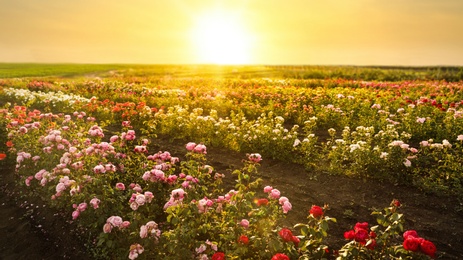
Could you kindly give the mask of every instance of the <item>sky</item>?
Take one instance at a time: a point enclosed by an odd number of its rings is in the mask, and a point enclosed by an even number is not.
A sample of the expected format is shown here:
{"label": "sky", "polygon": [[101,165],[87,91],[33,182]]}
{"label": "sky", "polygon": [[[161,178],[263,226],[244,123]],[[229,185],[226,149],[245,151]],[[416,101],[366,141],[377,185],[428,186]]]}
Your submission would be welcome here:
{"label": "sky", "polygon": [[77,63],[133,63],[156,64],[241,64],[276,65],[380,65],[403,66],[463,66],[463,0],[457,0],[239,0],[48,0],[0,0],[0,62]]}

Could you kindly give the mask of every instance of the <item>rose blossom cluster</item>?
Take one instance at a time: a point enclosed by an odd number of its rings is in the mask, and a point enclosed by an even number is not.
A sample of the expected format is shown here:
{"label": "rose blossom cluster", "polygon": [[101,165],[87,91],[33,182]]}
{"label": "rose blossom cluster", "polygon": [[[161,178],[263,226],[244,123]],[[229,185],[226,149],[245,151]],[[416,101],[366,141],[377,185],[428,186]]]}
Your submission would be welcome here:
{"label": "rose blossom cluster", "polygon": [[[43,169],[39,171],[34,175],[34,178],[39,181],[42,186],[45,186],[49,179],[55,178],[49,173],[49,172],[44,169]],[[27,186],[29,186],[28,184]]]}
{"label": "rose blossom cluster", "polygon": [[162,152],[163,151],[159,151],[158,153],[152,155],[148,155],[147,158],[149,160],[155,161],[159,164],[169,161],[173,164],[179,161],[179,158],[177,157],[172,157],[170,153],[166,151]]}
{"label": "rose blossom cluster", "polygon": [[50,147],[54,147],[55,143],[57,147],[57,148],[61,150],[65,147],[63,146],[69,146],[70,144],[70,142],[66,139],[61,136],[61,131],[59,130],[50,130],[47,135],[48,136],[43,137],[42,135],[39,139],[39,142]]}
{"label": "rose blossom cluster", "polygon": [[92,126],[89,130],[88,133],[88,134],[93,137],[102,137],[100,138],[104,137],[103,129],[97,125]]}
{"label": "rose blossom cluster", "polygon": [[161,231],[160,230],[157,223],[153,221],[150,221],[145,224],[147,225],[142,225],[140,228],[140,237],[143,238],[148,238],[146,237],[154,238],[156,242],[157,241],[161,235]]}
{"label": "rose blossom cluster", "polygon": [[285,214],[289,212],[292,208],[292,204],[290,203],[288,198],[283,196],[280,197],[281,194],[279,190],[274,188],[270,186],[265,186],[264,188],[264,192],[269,194],[269,198],[272,199],[278,199],[279,201],[279,203],[282,207],[283,211]]}
{"label": "rose blossom cluster", "polygon": [[375,248],[376,244],[376,233],[372,231],[369,231],[368,225],[370,225],[366,222],[359,222],[355,225],[353,230],[346,231],[344,234],[345,239],[350,240],[354,240],[362,245],[366,245],[367,248],[372,250]]}
{"label": "rose blossom cluster", "polygon": [[104,226],[103,227],[103,232],[105,233],[109,233],[111,232],[113,228],[117,228],[122,229],[126,228],[130,226],[130,222],[128,221],[123,221],[123,219],[121,217],[117,216],[112,216],[108,218]]}
{"label": "rose blossom cluster", "polygon": [[124,132],[121,134],[121,138],[124,140],[131,141],[135,139],[136,138],[135,131],[133,130],[129,130],[126,132]]}
{"label": "rose blossom cluster", "polygon": [[129,259],[133,260],[137,258],[138,258],[139,254],[142,254],[144,251],[144,249],[140,244],[136,243],[138,244],[133,244],[130,246],[129,255]]}
{"label": "rose blossom cluster", "polygon": [[115,149],[112,145],[106,142],[102,142],[98,144],[94,143],[92,144],[88,144],[89,146],[84,151],[86,155],[96,154],[101,155],[104,157],[108,156],[110,154],[116,154]]}
{"label": "rose blossom cluster", "polygon": [[205,145],[203,144],[197,144],[193,142],[190,142],[186,144],[186,149],[191,152],[199,153],[203,154],[207,154],[207,149]]}
{"label": "rose blossom cluster", "polygon": [[86,113],[82,111],[83,112],[79,112],[75,111],[74,113],[73,111],[73,116],[77,117],[79,119],[83,119],[86,115]]}
{"label": "rose blossom cluster", "polygon": [[292,231],[287,228],[282,228],[278,233],[280,237],[281,237],[284,242],[293,242],[296,247],[297,247],[300,241],[300,239],[292,234]]}
{"label": "rose blossom cluster", "polygon": [[200,181],[198,179],[190,175],[187,175],[183,173],[180,173],[178,178],[185,179],[181,184],[182,188],[187,189],[191,188],[192,187],[191,184],[196,184]]}
{"label": "rose blossom cluster", "polygon": [[[211,203],[206,197],[205,200],[199,202],[204,205],[204,204],[206,205],[202,207],[207,207],[207,208],[213,205],[214,202],[217,203],[217,206],[215,210],[218,214],[219,213],[223,211],[223,206],[225,203],[234,204],[235,202],[231,200],[234,195],[238,194],[238,191],[236,191],[232,189],[227,194],[218,196],[217,199],[213,199]],[[200,206],[197,207],[200,209],[206,209],[204,208],[200,208]],[[247,226],[249,226],[249,222],[248,221]]]}
{"label": "rose blossom cluster", "polygon": [[145,172],[142,177],[143,180],[153,182],[164,182],[170,184],[172,184],[176,182],[178,178],[176,175],[170,175],[166,177],[164,172],[162,170],[154,168],[154,169]]}
{"label": "rose blossom cluster", "polygon": [[421,252],[429,256],[434,258],[435,257],[436,247],[432,242],[424,239],[418,236],[417,232],[414,230],[409,230],[404,232],[403,237],[404,239],[403,246],[405,250],[416,252]]}
{"label": "rose blossom cluster", "polygon": [[78,218],[81,212],[85,211],[87,208],[87,203],[83,202],[78,205],[77,204],[73,204],[73,208],[75,209],[72,213],[72,219],[74,220]]}
{"label": "rose blossom cluster", "polygon": [[22,152],[18,152],[17,155],[16,161],[17,163],[16,168],[19,168],[20,167],[22,162],[26,159],[30,159],[32,157],[30,153]]}
{"label": "rose blossom cluster", "polygon": [[[56,186],[55,191],[56,189],[56,193],[55,196],[57,197],[61,196],[62,192],[72,185],[73,184],[76,182],[74,180],[70,180],[68,176],[63,176],[65,177],[60,178],[59,182]],[[44,175],[43,173],[41,175],[40,173],[42,172],[40,171],[36,174],[36,178],[39,177],[38,175],[40,175],[41,180]],[[45,174],[46,172],[46,171],[44,172]]]}
{"label": "rose blossom cluster", "polygon": [[135,183],[131,183],[129,186],[129,188],[133,190],[134,192],[138,193],[142,193],[143,191],[140,185]]}
{"label": "rose blossom cluster", "polygon": [[138,208],[146,203],[151,203],[151,202],[154,197],[153,193],[148,191],[144,192],[144,194],[134,193],[133,193],[129,201],[131,209],[133,210],[137,210]]}
{"label": "rose blossom cluster", "polygon": [[198,211],[199,213],[203,213],[207,212],[209,208],[213,206],[214,202],[206,197],[197,202]]}
{"label": "rose blossom cluster", "polygon": [[172,190],[170,199],[169,200],[164,206],[164,210],[165,210],[170,207],[173,206],[180,204],[183,200],[185,196],[186,192],[182,189],[181,188],[173,190]]}
{"label": "rose blossom cluster", "polygon": [[[200,245],[199,247],[195,248],[195,252],[199,255],[197,259],[205,260],[209,259],[206,253],[205,253],[207,249],[207,245],[215,252],[217,252],[218,249],[217,244],[213,243],[208,240],[206,240],[205,243]],[[216,255],[216,259],[218,259],[217,257],[220,255]],[[226,256],[222,256],[224,257]],[[226,258],[222,258],[224,259]]]}

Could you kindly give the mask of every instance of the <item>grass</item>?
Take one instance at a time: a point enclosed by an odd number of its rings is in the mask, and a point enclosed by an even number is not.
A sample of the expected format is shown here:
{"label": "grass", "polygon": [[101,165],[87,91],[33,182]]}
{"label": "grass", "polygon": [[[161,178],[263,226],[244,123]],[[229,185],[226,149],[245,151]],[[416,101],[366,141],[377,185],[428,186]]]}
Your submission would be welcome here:
{"label": "grass", "polygon": [[390,81],[413,80],[442,80],[453,82],[463,80],[463,67],[402,67],[346,66],[278,66],[244,65],[238,66],[226,65],[222,66],[214,65],[153,65],[131,64],[75,64],[69,63],[51,64],[29,63],[0,63],[0,78],[45,77],[75,77],[88,75],[92,76],[107,77],[119,73],[132,77],[171,76],[176,78],[189,77],[218,78],[238,78],[242,79],[257,78],[281,78],[316,79],[339,78],[351,80],[367,80]]}
{"label": "grass", "polygon": [[118,70],[126,67],[129,65],[105,64],[49,64],[27,63],[0,63],[0,78],[10,78],[33,77],[45,77],[49,76],[64,77],[70,77],[81,76],[87,74],[93,74],[106,73],[112,70]]}

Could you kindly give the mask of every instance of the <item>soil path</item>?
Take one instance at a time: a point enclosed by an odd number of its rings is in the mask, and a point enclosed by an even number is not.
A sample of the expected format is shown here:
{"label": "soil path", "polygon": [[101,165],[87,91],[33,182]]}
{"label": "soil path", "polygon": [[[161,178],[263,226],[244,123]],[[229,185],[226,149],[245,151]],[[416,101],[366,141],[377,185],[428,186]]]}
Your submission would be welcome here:
{"label": "soil path", "polygon": [[38,200],[33,198],[28,201],[20,199],[18,191],[15,187],[14,176],[12,173],[12,167],[8,167],[2,162],[0,162],[0,260],[35,260],[44,259],[48,260],[69,259],[90,259],[85,252],[83,245],[81,245],[73,234],[68,229],[69,225],[62,216],[49,209],[42,203]]}
{"label": "soil path", "polygon": [[[338,220],[330,225],[328,244],[337,250],[344,244],[343,233],[352,228],[355,223],[367,221],[371,224],[376,224],[375,219],[370,215],[373,210],[380,210],[388,206],[392,199],[399,199],[402,204],[401,212],[405,214],[406,222],[405,229],[414,229],[423,237],[435,243],[438,250],[437,259],[463,259],[463,204],[455,197],[440,197],[424,194],[416,189],[368,180],[362,180],[340,176],[308,173],[302,166],[264,158],[261,164],[260,171],[265,185],[270,185],[280,190],[283,196],[289,197],[294,209],[288,213],[288,226],[304,221],[311,206],[329,204],[331,209],[325,214]],[[22,201],[17,200],[11,171],[6,171],[6,167],[0,165],[0,254],[0,259],[89,259],[83,248],[68,230],[69,223],[39,203]],[[225,182],[231,186],[234,182],[231,172],[242,167],[242,161],[247,155],[219,148],[208,147],[208,162],[215,170],[225,174]],[[164,139],[157,139],[152,150],[168,151],[174,156],[181,156],[185,154],[183,142],[169,142]]]}

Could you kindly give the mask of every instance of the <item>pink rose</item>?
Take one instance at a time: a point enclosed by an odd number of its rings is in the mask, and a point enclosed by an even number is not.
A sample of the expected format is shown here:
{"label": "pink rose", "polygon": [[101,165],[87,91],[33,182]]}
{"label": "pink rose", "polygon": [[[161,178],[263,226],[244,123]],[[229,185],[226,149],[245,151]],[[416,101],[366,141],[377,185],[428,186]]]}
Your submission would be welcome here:
{"label": "pink rose", "polygon": [[136,202],[133,202],[130,204],[130,208],[135,211],[136,210],[137,210],[139,206]]}
{"label": "pink rose", "polygon": [[282,195],[279,199],[279,203],[280,205],[284,205],[285,202],[289,201],[289,199],[287,197],[283,196]]}
{"label": "pink rose", "polygon": [[116,135],[112,135],[114,136],[111,136],[110,141],[112,143],[116,142],[119,138],[120,137]]}
{"label": "pink rose", "polygon": [[119,182],[119,183],[116,184],[116,189],[119,190],[125,190],[125,185],[124,184]]}
{"label": "pink rose", "polygon": [[283,205],[282,206],[283,211],[285,214],[292,209],[292,206],[290,202],[289,201],[285,201]]}
{"label": "pink rose", "polygon": [[138,194],[135,199],[135,202],[139,205],[144,205],[146,201],[146,199],[144,195],[142,194]]}
{"label": "pink rose", "polygon": [[183,200],[185,193],[185,191],[183,189],[179,188],[180,189],[176,189],[171,192],[171,195],[174,199],[179,200]]}
{"label": "pink rose", "polygon": [[148,228],[144,225],[143,224],[140,228],[140,238],[147,238],[148,236]]}
{"label": "pink rose", "polygon": [[154,197],[153,193],[148,191],[147,190],[144,194],[145,198],[148,203],[152,202],[151,201]]}
{"label": "pink rose", "polygon": [[269,186],[265,186],[264,188],[264,192],[267,193],[271,192],[273,189],[273,187]]}
{"label": "pink rose", "polygon": [[30,186],[31,180],[35,177],[33,176],[29,176],[29,177],[25,179],[25,182],[26,186]]}
{"label": "pink rose", "polygon": [[190,185],[189,182],[190,181],[186,181],[182,182],[181,186],[186,189],[188,189]]}
{"label": "pink rose", "polygon": [[109,223],[105,223],[105,225],[103,227],[103,232],[106,233],[110,233],[112,229],[112,225]]}
{"label": "pink rose", "polygon": [[259,163],[262,159],[261,155],[257,153],[252,153],[254,154],[250,154],[248,158],[251,161],[257,163]]}
{"label": "pink rose", "polygon": [[131,223],[128,221],[123,221],[120,227],[121,228],[128,228],[129,227]]}
{"label": "pink rose", "polygon": [[63,192],[66,188],[65,184],[61,182],[57,184],[56,188],[56,192],[59,193]]}
{"label": "pink rose", "polygon": [[76,210],[72,212],[72,219],[74,220],[78,218],[80,214],[80,211],[78,210]]}
{"label": "pink rose", "polygon": [[95,209],[97,209],[99,206],[100,200],[98,198],[95,198],[91,199],[89,203],[90,203],[91,206]]}
{"label": "pink rose", "polygon": [[280,195],[280,191],[276,189],[272,189],[269,195],[269,197],[275,199],[279,199]]}
{"label": "pink rose", "polygon": [[249,222],[247,219],[242,219],[240,223],[241,226],[245,228],[248,228],[250,223]]}
{"label": "pink rose", "polygon": [[77,211],[78,210],[81,212],[85,211],[87,207],[87,203],[83,202],[84,203],[80,203],[77,207]]}
{"label": "pink rose", "polygon": [[207,150],[206,146],[202,144],[198,144],[194,149],[194,152],[198,153],[207,154],[207,153],[206,149]]}
{"label": "pink rose", "polygon": [[189,151],[193,151],[196,146],[196,143],[192,142],[190,142],[186,144],[186,149]]}
{"label": "pink rose", "polygon": [[109,223],[111,224],[115,227],[120,227],[123,222],[122,218],[118,216],[113,216],[109,218],[108,219]]}

